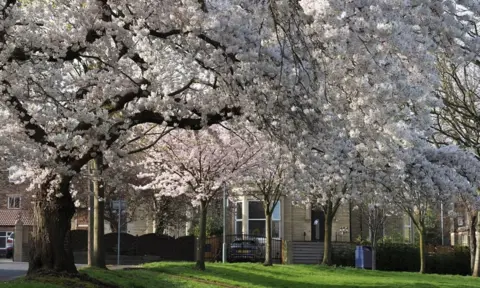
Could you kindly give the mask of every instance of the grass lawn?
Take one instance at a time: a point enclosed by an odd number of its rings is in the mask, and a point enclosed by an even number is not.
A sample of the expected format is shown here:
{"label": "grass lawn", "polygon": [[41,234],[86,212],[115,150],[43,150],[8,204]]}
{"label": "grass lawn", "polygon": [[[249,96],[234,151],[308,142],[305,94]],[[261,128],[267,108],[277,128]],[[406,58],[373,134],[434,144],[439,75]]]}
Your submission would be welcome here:
{"label": "grass lawn", "polygon": [[[480,280],[469,277],[436,275],[422,275],[414,273],[400,272],[389,272],[367,271],[350,268],[335,268],[311,265],[276,265],[272,267],[264,267],[260,264],[207,264],[207,272],[192,270],[193,264],[181,262],[174,263],[169,262],[145,264],[142,269],[128,270],[106,271],[94,269],[87,269],[81,270],[89,275],[106,283],[113,284],[119,287],[145,288],[150,287],[430,287],[480,287]],[[91,283],[68,279],[43,277],[34,281],[29,281],[22,279],[13,282],[1,283],[0,287],[9,287],[13,288],[26,287],[50,288],[57,287],[79,287],[90,288],[98,287]]]}

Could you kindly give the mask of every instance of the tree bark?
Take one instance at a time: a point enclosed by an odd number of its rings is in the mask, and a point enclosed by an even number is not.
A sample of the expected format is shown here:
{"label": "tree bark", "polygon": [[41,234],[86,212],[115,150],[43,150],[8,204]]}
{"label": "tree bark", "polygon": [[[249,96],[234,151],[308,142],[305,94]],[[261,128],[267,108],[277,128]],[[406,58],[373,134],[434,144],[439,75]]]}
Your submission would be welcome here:
{"label": "tree bark", "polygon": [[377,269],[376,266],[376,243],[374,244],[372,244],[372,270],[376,270]]}
{"label": "tree bark", "polygon": [[477,216],[477,211],[475,211],[470,213],[470,217],[469,221],[470,225],[469,230],[469,242],[470,258],[470,262],[472,274],[472,276],[477,277],[478,277],[478,270],[476,274],[474,271],[475,271],[474,267],[475,265],[476,251],[477,246],[476,231],[477,231],[476,227],[478,219]]}
{"label": "tree bark", "polygon": [[266,232],[265,251],[265,255],[264,266],[271,266],[273,265],[272,260],[272,214],[270,213],[266,213]]}
{"label": "tree bark", "polygon": [[477,231],[480,231],[480,210],[477,215],[476,238],[477,248],[475,252],[475,258],[474,265],[472,273],[472,276],[477,277],[479,276],[480,272],[480,248],[478,244],[480,243],[480,233]]}
{"label": "tree bark", "polygon": [[[47,271],[54,272],[78,273],[74,263],[73,253],[70,244],[69,232],[71,228],[71,220],[75,212],[75,207],[69,192],[70,178],[63,178],[60,184],[59,188],[54,189],[53,195],[48,200],[49,191],[52,187],[50,182],[56,178],[52,177],[51,179],[42,185],[36,194],[36,201],[34,205],[34,228],[33,241],[31,245],[30,252],[29,268],[27,274],[30,275]],[[56,197],[57,194],[61,194],[61,197]]]}
{"label": "tree bark", "polygon": [[94,201],[94,258],[92,264],[92,266],[100,268],[106,268],[105,256],[104,239],[104,215],[105,211],[104,207],[105,203],[104,190],[104,186],[99,176],[101,174],[103,163],[103,157],[101,153],[95,160],[96,162],[97,173],[96,178],[94,182],[94,190],[95,194]]}
{"label": "tree bark", "polygon": [[325,213],[325,223],[324,244],[324,250],[322,264],[327,265],[332,265],[332,230],[333,216],[332,209],[329,207]]}
{"label": "tree bark", "polygon": [[424,227],[418,229],[419,235],[419,242],[420,262],[420,273],[423,274],[426,272],[426,264],[425,237],[425,231]]}
{"label": "tree bark", "polygon": [[[385,222],[383,217],[385,216],[378,210],[380,209],[374,208],[373,211],[369,211],[368,217],[369,227],[369,233],[372,252],[372,265],[371,269],[376,271],[376,252],[379,236],[378,238],[379,231],[381,227],[383,228]],[[384,234],[383,232],[382,230],[382,234]]]}
{"label": "tree bark", "polygon": [[199,234],[197,246],[196,257],[196,263],[195,267],[196,269],[204,271],[205,269],[205,254],[206,236],[206,232],[207,210],[207,202],[203,200],[200,203],[200,213]]}

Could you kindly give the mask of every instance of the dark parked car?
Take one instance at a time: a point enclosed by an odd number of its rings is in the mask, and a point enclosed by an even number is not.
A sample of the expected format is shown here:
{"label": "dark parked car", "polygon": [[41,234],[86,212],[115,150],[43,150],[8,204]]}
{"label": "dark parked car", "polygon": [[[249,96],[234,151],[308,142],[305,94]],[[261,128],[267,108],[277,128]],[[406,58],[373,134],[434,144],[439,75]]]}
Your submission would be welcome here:
{"label": "dark parked car", "polygon": [[231,242],[228,255],[228,262],[245,261],[251,261],[255,262],[261,260],[263,257],[263,249],[257,240],[253,239],[243,240],[245,239],[241,239]]}

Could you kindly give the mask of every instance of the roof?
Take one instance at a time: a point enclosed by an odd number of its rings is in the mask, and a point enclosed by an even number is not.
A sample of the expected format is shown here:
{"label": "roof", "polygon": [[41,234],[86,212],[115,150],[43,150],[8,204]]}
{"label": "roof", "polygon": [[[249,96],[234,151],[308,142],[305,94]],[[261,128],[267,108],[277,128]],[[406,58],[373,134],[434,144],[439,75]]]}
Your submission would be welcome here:
{"label": "roof", "polygon": [[0,209],[0,226],[15,226],[15,224],[20,214],[21,218],[21,219],[24,224],[29,226],[33,225],[33,218],[30,212],[26,210],[10,209]]}

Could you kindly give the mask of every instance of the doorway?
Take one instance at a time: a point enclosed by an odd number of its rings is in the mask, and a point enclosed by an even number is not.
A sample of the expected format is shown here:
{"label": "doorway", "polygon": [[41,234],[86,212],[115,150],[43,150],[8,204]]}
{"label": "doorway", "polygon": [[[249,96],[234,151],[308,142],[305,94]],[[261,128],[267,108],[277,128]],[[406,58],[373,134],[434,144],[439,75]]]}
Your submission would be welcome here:
{"label": "doorway", "polygon": [[311,241],[322,242],[324,241],[325,223],[324,212],[319,209],[312,208],[311,215]]}

